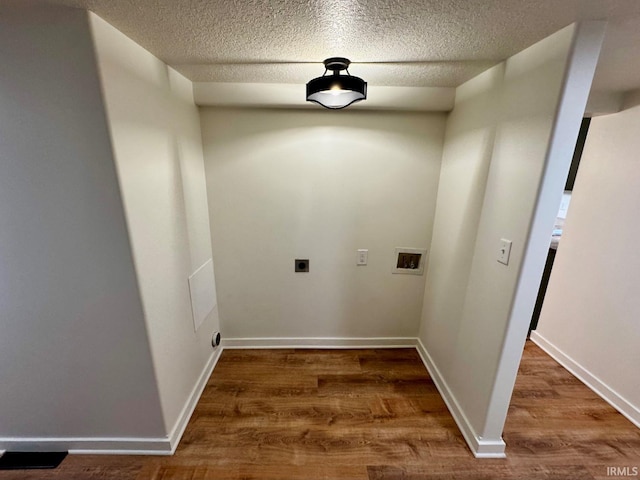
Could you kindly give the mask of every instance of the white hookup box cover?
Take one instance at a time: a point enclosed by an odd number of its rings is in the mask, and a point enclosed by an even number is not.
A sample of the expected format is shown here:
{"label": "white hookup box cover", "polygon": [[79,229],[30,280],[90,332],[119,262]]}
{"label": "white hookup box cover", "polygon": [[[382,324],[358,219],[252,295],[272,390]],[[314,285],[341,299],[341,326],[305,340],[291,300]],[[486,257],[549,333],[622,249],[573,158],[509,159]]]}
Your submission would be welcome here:
{"label": "white hookup box cover", "polygon": [[214,272],[212,259],[209,259],[188,278],[194,327],[196,332],[217,303]]}

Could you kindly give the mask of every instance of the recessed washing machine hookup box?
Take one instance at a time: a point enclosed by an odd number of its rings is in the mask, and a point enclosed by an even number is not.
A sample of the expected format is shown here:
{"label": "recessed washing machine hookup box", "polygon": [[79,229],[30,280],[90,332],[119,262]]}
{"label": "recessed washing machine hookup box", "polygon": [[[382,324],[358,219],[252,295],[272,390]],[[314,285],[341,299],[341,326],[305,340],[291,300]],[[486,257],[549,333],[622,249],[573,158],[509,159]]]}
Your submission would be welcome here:
{"label": "recessed washing machine hookup box", "polygon": [[394,262],[392,273],[404,274],[421,275],[423,274],[427,250],[425,249],[404,247],[399,247],[395,249]]}

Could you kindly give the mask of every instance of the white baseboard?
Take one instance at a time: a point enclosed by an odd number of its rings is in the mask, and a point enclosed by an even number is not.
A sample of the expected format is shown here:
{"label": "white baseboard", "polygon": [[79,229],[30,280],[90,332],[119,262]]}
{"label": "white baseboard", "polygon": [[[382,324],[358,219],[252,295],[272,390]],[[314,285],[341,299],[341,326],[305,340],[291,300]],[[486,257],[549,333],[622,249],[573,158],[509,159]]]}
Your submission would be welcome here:
{"label": "white baseboard", "polygon": [[72,454],[169,455],[174,453],[207,382],[224,349],[257,348],[261,349],[290,348],[323,348],[330,349],[351,348],[416,348],[423,362],[475,457],[480,458],[504,458],[505,443],[501,438],[492,440],[484,439],[477,435],[461,409],[451,391],[421,341],[413,337],[339,338],[326,338],[233,338],[223,340],[223,345],[213,352],[169,436],[160,438],[0,438],[0,452],[4,450],[25,451],[68,451]]}
{"label": "white baseboard", "polygon": [[121,455],[172,455],[177,447],[200,397],[223,349],[219,348],[211,353],[211,355],[182,410],[180,415],[169,436],[165,437],[143,438],[93,438],[89,437],[31,438],[18,437],[14,438],[0,438],[0,452],[9,451],[67,451],[71,454],[98,454]]}
{"label": "white baseboard", "polygon": [[416,348],[426,368],[461,432],[471,451],[476,458],[505,458],[505,443],[501,438],[489,440],[481,437],[477,434],[460,407],[455,397],[426,349],[419,338],[416,341]]}
{"label": "white baseboard", "polygon": [[170,454],[174,453],[185,430],[206,385],[208,380],[212,373],[221,355],[223,349],[218,346],[212,353],[199,378],[183,408],[169,436],[169,440],[171,447]]}
{"label": "white baseboard", "polygon": [[5,451],[67,451],[72,454],[117,454],[140,455],[171,455],[171,446],[168,437],[133,438],[95,437],[59,437],[55,438],[49,437],[5,437],[0,439],[0,448]]}
{"label": "white baseboard", "polygon": [[416,348],[423,362],[469,446],[472,452],[476,458],[505,458],[505,443],[501,438],[493,440],[484,439],[477,435],[469,423],[443,378],[420,340],[414,337],[385,337],[363,338],[288,338],[276,337],[274,338],[228,338],[223,341],[223,348],[228,349],[256,348],[261,349],[294,348],[325,348],[329,349],[344,348]]}
{"label": "white baseboard", "polygon": [[266,349],[289,348],[321,348],[325,349],[356,348],[398,348],[415,347],[416,343],[416,339],[412,337],[383,337],[361,338],[319,337],[287,338],[285,337],[275,337],[271,338],[228,338],[223,340],[222,344],[225,349],[238,349],[253,348]]}
{"label": "white baseboard", "polygon": [[637,427],[640,428],[640,410],[633,405],[572,358],[566,354],[536,331],[532,331],[530,337],[531,340],[567,370],[629,420]]}

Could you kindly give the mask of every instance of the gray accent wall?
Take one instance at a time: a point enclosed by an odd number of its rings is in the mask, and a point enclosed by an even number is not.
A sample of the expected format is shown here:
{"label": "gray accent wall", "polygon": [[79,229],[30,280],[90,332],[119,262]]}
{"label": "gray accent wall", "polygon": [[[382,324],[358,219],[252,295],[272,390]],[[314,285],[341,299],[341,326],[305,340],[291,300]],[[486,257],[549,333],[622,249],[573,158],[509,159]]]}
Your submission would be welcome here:
{"label": "gray accent wall", "polygon": [[3,3],[0,20],[0,273],[0,449],[14,446],[8,439],[63,440],[67,438],[166,437],[156,381],[109,136],[87,12],[24,2]]}

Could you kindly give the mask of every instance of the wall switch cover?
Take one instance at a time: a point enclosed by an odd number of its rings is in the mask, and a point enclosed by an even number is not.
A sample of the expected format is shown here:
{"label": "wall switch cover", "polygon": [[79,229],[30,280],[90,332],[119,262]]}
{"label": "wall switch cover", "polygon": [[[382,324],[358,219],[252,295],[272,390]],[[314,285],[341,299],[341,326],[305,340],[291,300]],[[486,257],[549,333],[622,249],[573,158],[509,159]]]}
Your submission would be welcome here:
{"label": "wall switch cover", "polygon": [[359,265],[367,265],[368,261],[368,249],[358,249],[357,252],[357,260],[356,264]]}
{"label": "wall switch cover", "polygon": [[500,247],[498,253],[497,261],[505,265],[508,265],[512,243],[511,241],[504,238],[500,240]]}

